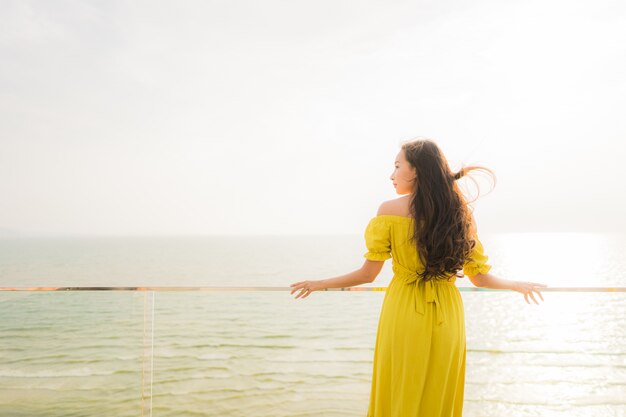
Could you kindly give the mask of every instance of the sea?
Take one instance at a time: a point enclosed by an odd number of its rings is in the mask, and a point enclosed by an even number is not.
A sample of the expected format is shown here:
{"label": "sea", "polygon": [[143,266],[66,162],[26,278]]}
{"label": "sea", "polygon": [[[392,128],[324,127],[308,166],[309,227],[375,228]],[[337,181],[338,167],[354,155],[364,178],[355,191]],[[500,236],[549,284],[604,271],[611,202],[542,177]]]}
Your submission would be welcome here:
{"label": "sea", "polygon": [[[164,287],[223,288],[219,290],[187,291],[0,291],[0,417],[146,416],[365,417],[368,406],[375,338],[384,292],[392,277],[390,259],[374,282],[360,286],[367,291],[318,291],[297,300],[288,285],[298,281],[333,278],[361,268],[365,247],[362,235],[314,236],[279,236],[41,237],[6,237],[0,239],[0,288],[71,287]],[[467,342],[467,366],[463,417],[626,417],[626,291],[544,291],[538,305],[514,291],[475,290],[467,278],[457,279],[465,307]],[[549,288],[626,287],[626,235],[583,233],[505,233],[480,235],[494,275],[500,278],[545,283]]]}

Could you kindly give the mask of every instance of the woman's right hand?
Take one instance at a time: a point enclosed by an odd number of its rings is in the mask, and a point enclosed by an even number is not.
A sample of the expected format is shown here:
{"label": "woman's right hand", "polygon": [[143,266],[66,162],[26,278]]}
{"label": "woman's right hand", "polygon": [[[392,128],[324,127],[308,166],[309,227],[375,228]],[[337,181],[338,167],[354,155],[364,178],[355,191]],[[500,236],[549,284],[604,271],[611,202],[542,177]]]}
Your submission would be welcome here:
{"label": "woman's right hand", "polygon": [[297,299],[301,297],[305,298],[309,296],[312,292],[320,290],[324,288],[322,284],[322,280],[308,280],[306,281],[302,281],[290,284],[290,287],[292,287],[291,294],[292,294],[296,291],[300,290],[300,293],[294,298]]}
{"label": "woman's right hand", "polygon": [[536,287],[547,287],[546,284],[531,282],[519,281],[515,281],[511,289],[524,294],[524,298],[529,305],[528,296],[530,296],[536,304],[539,304],[533,294],[533,291],[538,294],[542,301],[545,301],[542,296],[540,292]]}

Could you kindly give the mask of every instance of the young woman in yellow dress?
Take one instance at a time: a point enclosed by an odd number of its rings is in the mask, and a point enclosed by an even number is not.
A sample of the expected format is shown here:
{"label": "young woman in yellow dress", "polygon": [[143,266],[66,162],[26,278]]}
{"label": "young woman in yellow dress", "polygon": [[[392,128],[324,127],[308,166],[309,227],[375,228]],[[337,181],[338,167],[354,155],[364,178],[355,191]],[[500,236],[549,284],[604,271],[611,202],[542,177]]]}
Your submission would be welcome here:
{"label": "young woman in yellow dress", "polygon": [[461,417],[464,397],[466,343],[464,310],[461,295],[455,284],[456,278],[465,275],[478,287],[513,290],[523,294],[529,304],[528,296],[537,304],[533,291],[543,300],[538,288],[546,284],[501,279],[489,273],[491,268],[477,234],[477,228],[467,202],[456,181],[473,169],[491,170],[476,166],[466,167],[455,173],[451,171],[443,153],[433,140],[415,139],[403,143],[395,161],[395,168],[390,178],[400,198],[382,203],[376,216],[371,219],[365,230],[366,260],[361,268],[348,274],[329,279],[301,281],[291,284],[291,294],[300,291],[295,298],[306,298],[316,290],[347,287],[373,282],[381,270],[385,260],[392,258],[393,277],[385,292],[377,330],[369,405],[367,417]]}

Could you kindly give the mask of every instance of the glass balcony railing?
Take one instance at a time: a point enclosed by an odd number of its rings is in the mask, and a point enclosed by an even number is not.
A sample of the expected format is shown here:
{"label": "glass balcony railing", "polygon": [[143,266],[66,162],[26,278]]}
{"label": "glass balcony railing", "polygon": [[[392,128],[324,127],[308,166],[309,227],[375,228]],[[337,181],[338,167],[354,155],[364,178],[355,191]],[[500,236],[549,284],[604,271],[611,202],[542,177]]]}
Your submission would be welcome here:
{"label": "glass balcony railing", "polygon": [[[364,286],[315,292],[305,299],[294,299],[288,287],[1,287],[0,295],[0,416],[273,416],[364,416],[367,410],[376,327],[385,288]],[[527,304],[518,292],[459,286],[464,302],[468,346],[464,417],[542,415],[575,417],[626,416],[626,287],[549,287],[541,290],[545,300],[539,305]]]}

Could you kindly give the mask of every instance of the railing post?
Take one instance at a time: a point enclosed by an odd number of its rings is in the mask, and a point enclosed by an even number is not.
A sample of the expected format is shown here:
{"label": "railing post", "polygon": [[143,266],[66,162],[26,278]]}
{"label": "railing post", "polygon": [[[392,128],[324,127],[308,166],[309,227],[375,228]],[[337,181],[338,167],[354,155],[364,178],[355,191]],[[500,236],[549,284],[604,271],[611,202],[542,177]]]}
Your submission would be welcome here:
{"label": "railing post", "polygon": [[143,346],[142,365],[141,404],[141,417],[152,417],[152,399],[154,344],[154,309],[155,291],[144,291],[144,307],[143,311],[144,315],[143,324]]}

